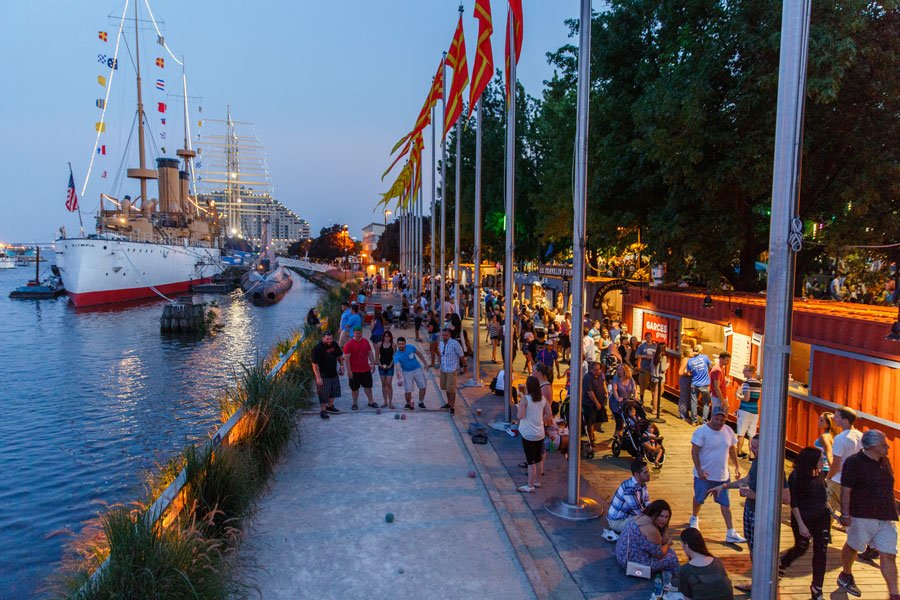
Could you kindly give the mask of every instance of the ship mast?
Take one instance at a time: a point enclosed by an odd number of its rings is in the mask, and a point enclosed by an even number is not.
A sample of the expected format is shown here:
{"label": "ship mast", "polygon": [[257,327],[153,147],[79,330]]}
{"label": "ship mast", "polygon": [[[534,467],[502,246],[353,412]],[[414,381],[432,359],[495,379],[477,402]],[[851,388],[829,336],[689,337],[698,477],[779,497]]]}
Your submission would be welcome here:
{"label": "ship mast", "polygon": [[[192,185],[194,176],[193,163],[193,159],[198,154],[191,148],[189,128],[189,118],[184,59],[182,57],[183,102],[183,113],[184,117],[183,121],[184,133],[184,148],[176,150],[176,155],[182,158],[185,163],[185,170],[190,174]],[[191,202],[190,197],[184,199],[184,205],[183,209],[187,212]],[[195,215],[200,216],[200,206],[195,203]]]}
{"label": "ship mast", "polygon": [[147,197],[147,179],[157,179],[158,175],[155,170],[146,168],[145,153],[144,125],[143,121],[144,113],[142,99],[139,45],[138,2],[135,2],[134,9],[135,35],[135,53],[137,96],[138,140],[139,168],[131,168],[127,170],[127,177],[140,180],[140,196],[144,215],[150,217],[150,204]]}

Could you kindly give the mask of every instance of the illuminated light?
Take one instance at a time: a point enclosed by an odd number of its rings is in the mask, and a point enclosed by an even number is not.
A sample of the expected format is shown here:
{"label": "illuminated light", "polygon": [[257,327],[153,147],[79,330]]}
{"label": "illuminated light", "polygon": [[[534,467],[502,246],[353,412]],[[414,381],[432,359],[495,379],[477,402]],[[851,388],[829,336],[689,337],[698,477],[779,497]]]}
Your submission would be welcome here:
{"label": "illuminated light", "polygon": [[706,309],[712,309],[714,305],[709,291],[707,291],[706,295],[703,300],[703,308]]}

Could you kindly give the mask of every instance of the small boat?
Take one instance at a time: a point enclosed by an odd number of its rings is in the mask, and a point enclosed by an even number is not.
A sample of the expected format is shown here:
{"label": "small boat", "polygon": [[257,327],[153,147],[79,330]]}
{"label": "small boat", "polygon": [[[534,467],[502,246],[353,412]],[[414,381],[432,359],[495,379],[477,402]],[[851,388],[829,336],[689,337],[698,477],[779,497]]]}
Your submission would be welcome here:
{"label": "small boat", "polygon": [[51,265],[51,275],[41,282],[40,277],[40,257],[38,248],[38,256],[35,262],[35,279],[29,281],[23,286],[18,287],[10,293],[9,297],[15,299],[48,299],[57,297],[65,294],[65,290],[59,270],[56,265]]}
{"label": "small boat", "polygon": [[15,259],[7,256],[0,256],[0,269],[12,269],[16,267],[16,263]]}
{"label": "small boat", "polygon": [[271,245],[266,221],[263,226],[263,249],[257,262],[252,269],[241,277],[241,288],[245,295],[254,304],[258,306],[268,306],[276,303],[291,289],[293,282],[289,271],[280,265],[271,249]]}

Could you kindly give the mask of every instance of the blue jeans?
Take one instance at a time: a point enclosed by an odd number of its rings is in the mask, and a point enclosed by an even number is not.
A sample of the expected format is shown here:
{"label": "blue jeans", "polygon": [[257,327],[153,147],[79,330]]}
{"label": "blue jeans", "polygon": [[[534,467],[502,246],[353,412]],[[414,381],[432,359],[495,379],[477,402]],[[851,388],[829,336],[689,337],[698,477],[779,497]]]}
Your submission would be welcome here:
{"label": "blue jeans", "polygon": [[[691,388],[691,414],[690,414],[692,421],[696,422],[708,420],[710,405],[710,390],[709,386],[696,386],[692,385]],[[702,402],[703,417],[701,420],[698,413],[698,399],[701,404]]]}

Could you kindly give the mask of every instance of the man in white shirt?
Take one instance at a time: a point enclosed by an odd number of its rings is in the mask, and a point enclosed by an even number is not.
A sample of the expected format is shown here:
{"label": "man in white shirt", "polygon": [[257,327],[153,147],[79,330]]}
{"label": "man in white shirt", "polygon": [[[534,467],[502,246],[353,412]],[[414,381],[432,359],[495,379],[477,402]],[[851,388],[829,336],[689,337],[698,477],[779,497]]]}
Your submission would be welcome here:
{"label": "man in white shirt", "polygon": [[596,345],[588,330],[585,330],[582,343],[583,351],[583,359],[589,363],[596,361]]}
{"label": "man in white shirt", "polygon": [[[710,421],[695,430],[691,438],[694,484],[693,512],[688,526],[699,529],[699,521],[698,514],[701,507],[714,488],[730,481],[731,475],[728,464],[729,457],[734,466],[736,480],[742,477],[736,451],[737,438],[731,427],[725,427],[725,412],[724,407],[718,406],[713,409]],[[747,541],[734,530],[728,492],[724,490],[714,495],[715,502],[719,504],[726,526],[726,543],[743,543]]]}
{"label": "man in white shirt", "polygon": [[834,414],[834,423],[843,429],[834,439],[832,449],[833,459],[830,464],[826,482],[829,507],[836,520],[841,512],[841,475],[843,464],[848,458],[862,449],[862,432],[853,426],[857,417],[856,411],[846,406],[836,410]]}

